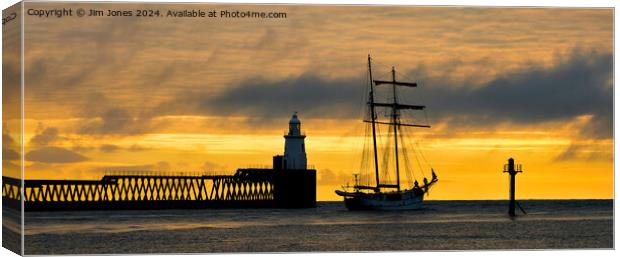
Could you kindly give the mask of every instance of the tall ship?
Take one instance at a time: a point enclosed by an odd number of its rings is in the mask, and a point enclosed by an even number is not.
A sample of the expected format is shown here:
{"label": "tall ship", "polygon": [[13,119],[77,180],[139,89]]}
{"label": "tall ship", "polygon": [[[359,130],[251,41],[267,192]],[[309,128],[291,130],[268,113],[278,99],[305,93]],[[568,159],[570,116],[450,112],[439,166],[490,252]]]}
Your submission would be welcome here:
{"label": "tall ship", "polygon": [[[424,111],[427,106],[401,103],[399,96],[399,89],[416,88],[418,83],[397,81],[395,67],[391,69],[391,79],[374,79],[372,59],[369,54],[368,59],[368,97],[365,115],[363,121],[366,125],[364,149],[361,162],[360,173],[354,175],[356,183],[352,186],[343,186],[342,190],[335,190],[336,194],[343,197],[345,205],[349,210],[413,210],[422,208],[424,197],[438,180],[437,176],[416,143],[408,137],[409,130],[415,128],[430,128],[427,119],[425,124],[416,123],[414,118],[410,119],[406,116],[410,113]],[[424,170],[431,173],[431,180],[427,179]],[[401,180],[401,173],[405,173],[408,181]],[[417,167],[414,167],[412,158],[417,162]],[[422,183],[418,182],[417,178],[422,178]],[[415,173],[421,173],[417,177]],[[382,146],[379,150],[378,144]]]}

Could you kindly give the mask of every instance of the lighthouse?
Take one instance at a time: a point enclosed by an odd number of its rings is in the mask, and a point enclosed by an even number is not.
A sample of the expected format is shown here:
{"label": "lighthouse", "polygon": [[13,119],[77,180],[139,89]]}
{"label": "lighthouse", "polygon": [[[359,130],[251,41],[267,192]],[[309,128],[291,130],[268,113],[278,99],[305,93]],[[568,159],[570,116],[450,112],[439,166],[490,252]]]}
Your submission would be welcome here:
{"label": "lighthouse", "polygon": [[305,151],[305,145],[304,141],[306,136],[302,133],[301,128],[301,123],[297,115],[296,111],[289,122],[289,130],[287,135],[284,135],[285,141],[284,158],[284,162],[286,169],[297,170],[307,170],[307,159]]}

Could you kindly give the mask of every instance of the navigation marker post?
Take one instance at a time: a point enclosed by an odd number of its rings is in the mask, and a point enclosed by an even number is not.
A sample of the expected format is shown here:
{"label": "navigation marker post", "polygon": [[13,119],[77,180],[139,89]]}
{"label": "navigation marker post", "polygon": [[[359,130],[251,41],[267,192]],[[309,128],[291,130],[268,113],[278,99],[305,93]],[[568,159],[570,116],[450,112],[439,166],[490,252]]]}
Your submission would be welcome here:
{"label": "navigation marker post", "polygon": [[[508,159],[508,164],[506,164],[505,163],[503,172],[507,172],[510,176],[510,189],[509,212],[509,216],[513,217],[516,216],[515,209],[516,205],[515,194],[515,178],[517,173],[521,173],[522,172],[522,168],[521,164],[519,164],[515,165],[513,157]],[[526,212],[521,208],[524,213]]]}

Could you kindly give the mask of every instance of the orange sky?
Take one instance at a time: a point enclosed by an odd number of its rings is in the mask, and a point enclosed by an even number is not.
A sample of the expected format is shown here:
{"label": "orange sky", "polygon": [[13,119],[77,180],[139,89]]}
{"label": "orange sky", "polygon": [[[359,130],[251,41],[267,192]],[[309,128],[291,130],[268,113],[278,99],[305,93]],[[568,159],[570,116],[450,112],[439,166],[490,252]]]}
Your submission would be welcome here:
{"label": "orange sky", "polygon": [[[94,179],[105,171],[124,170],[222,171],[231,173],[241,167],[271,164],[271,156],[283,152],[283,135],[292,111],[298,111],[306,134],[308,160],[318,171],[318,200],[340,200],[332,191],[349,181],[359,168],[363,139],[362,115],[366,57],[370,52],[376,61],[376,77],[385,77],[393,64],[403,78],[416,80],[421,86],[403,96],[425,106],[432,129],[414,130],[418,145],[441,179],[429,199],[501,199],[507,197],[507,175],[500,171],[510,156],[523,165],[525,172],[517,176],[518,198],[613,198],[612,71],[613,9],[537,8],[503,8],[319,6],[147,5],[151,8],[172,9],[197,8],[287,12],[287,20],[215,19],[60,18],[56,19],[26,17],[25,66],[25,178]],[[20,123],[10,113],[4,100],[3,135],[15,135]],[[26,9],[60,7],[70,4],[27,3]],[[3,160],[5,175],[14,175],[15,160]],[[84,8],[121,8],[112,4],[72,4]],[[17,56],[5,55],[4,62],[14,62]],[[142,8],[146,6],[123,4],[122,8]],[[15,148],[3,137],[4,149]],[[3,95],[12,95],[5,85]]]}

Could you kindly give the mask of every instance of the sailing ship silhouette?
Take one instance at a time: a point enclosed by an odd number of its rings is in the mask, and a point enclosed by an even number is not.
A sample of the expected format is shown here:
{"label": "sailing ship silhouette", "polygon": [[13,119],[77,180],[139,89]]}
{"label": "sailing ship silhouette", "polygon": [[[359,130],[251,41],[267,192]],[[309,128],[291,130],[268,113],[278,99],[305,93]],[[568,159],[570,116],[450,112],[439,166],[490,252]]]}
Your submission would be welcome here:
{"label": "sailing ship silhouette", "polygon": [[[372,58],[368,55],[369,93],[367,105],[367,118],[362,120],[371,127],[372,147],[372,156],[371,160],[374,165],[374,183],[359,184],[358,175],[354,176],[356,182],[353,187],[343,187],[343,190],[335,190],[336,194],[343,197],[345,205],[349,210],[409,210],[422,208],[424,196],[439,179],[431,166],[432,177],[430,181],[424,176],[422,186],[416,179],[411,187],[405,187],[401,181],[400,155],[408,164],[408,157],[407,148],[402,145],[405,140],[403,134],[402,127],[409,127],[430,128],[430,125],[425,124],[405,123],[401,118],[402,112],[406,110],[424,110],[427,106],[399,103],[397,87],[406,87],[410,88],[417,87],[417,83],[397,81],[394,66],[391,71],[391,80],[373,80],[372,65]],[[393,148],[385,146],[384,150],[383,167],[379,168],[379,151],[377,147],[378,135],[377,126],[388,125],[387,142],[393,142]],[[391,102],[376,102],[376,88],[381,86],[392,85],[392,93]],[[387,177],[390,172],[387,163],[388,156],[393,152],[394,166],[393,172],[396,176],[396,181],[391,183],[384,183],[389,179],[383,179],[380,175],[382,169]],[[388,111],[389,121],[378,120],[377,112],[378,107]],[[399,151],[399,141],[402,146]]]}

